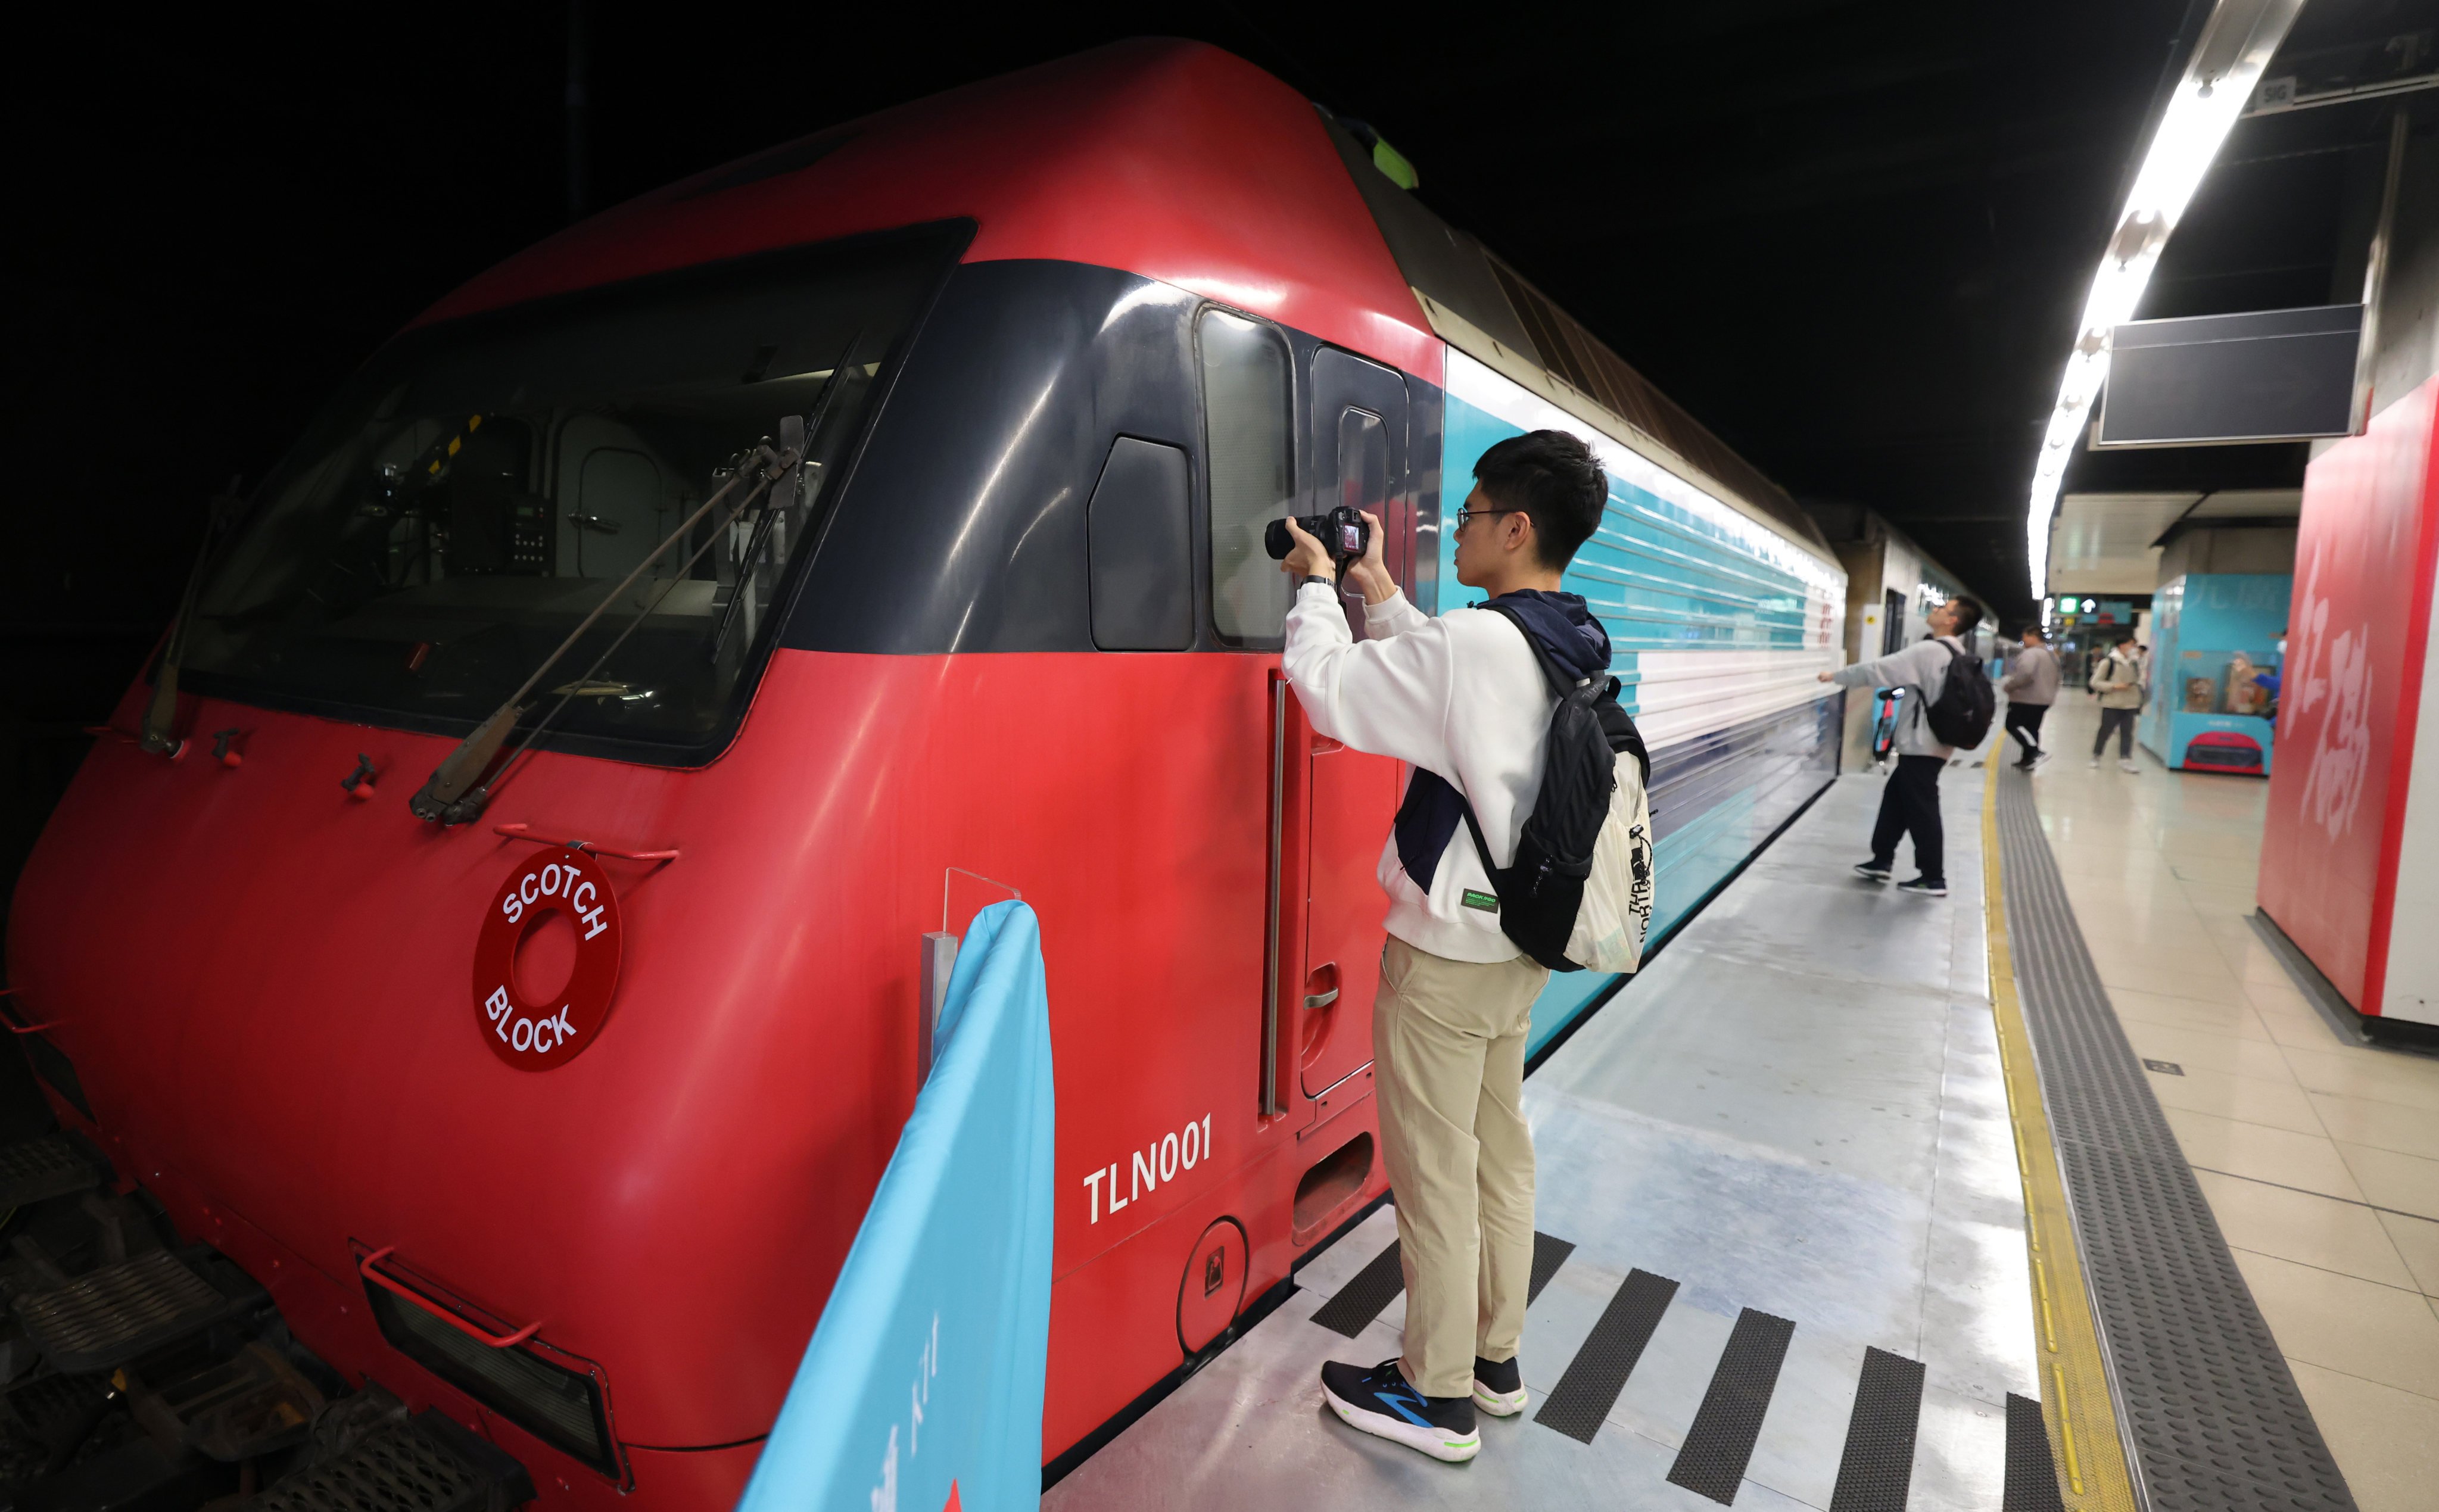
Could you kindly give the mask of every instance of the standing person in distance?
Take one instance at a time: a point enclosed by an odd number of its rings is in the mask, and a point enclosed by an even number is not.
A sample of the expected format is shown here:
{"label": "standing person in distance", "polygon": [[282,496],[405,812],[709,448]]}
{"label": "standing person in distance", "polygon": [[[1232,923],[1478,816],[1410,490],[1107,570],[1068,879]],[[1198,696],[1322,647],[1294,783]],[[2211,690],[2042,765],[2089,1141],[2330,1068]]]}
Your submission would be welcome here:
{"label": "standing person in distance", "polygon": [[1872,839],[1872,859],[1854,867],[1856,874],[1878,883],[1891,880],[1898,840],[1911,834],[1918,876],[1897,886],[1900,892],[1945,898],[1944,834],[1938,805],[1938,775],[1955,753],[1933,734],[1925,719],[1929,703],[1937,697],[1953,657],[1973,655],[1963,640],[1980,621],[1984,612],[1976,600],[1960,596],[1933,608],[1928,615],[1932,637],[1876,660],[1818,673],[1818,681],[1852,687],[1900,686],[1910,689],[1893,748],[1897,763],[1886,782]]}
{"label": "standing person in distance", "polygon": [[2009,699],[2004,728],[2022,747],[2022,756],[2014,764],[2018,770],[2029,772],[2047,760],[2050,754],[2040,745],[2039,733],[2043,720],[2056,699],[2061,676],[2057,658],[2046,644],[2043,630],[2038,624],[2027,624],[2021,634],[2021,649],[2017,653],[2002,685]]}
{"label": "standing person in distance", "polygon": [[2119,632],[2111,650],[2093,670],[2090,686],[2098,697],[2102,718],[2089,764],[2097,769],[2112,729],[2119,739],[2119,766],[2122,771],[2137,774],[2141,769],[2131,756],[2136,718],[2144,702],[2143,670],[2134,649],[2134,634],[2130,630]]}
{"label": "standing person in distance", "polygon": [[[1378,867],[1390,901],[1373,1028],[1383,1153],[1393,1189],[1407,1301],[1402,1354],[1369,1369],[1332,1361],[1321,1370],[1326,1399],[1347,1424],[1453,1463],[1479,1452],[1476,1407],[1504,1417],[1527,1405],[1517,1362],[1533,1253],[1534,1154],[1520,1098],[1530,1008],[1550,974],[1503,933],[1497,890],[1463,822],[1469,802],[1489,850],[1509,866],[1539,792],[1555,700],[1525,630],[1501,613],[1467,607],[1428,618],[1405,598],[1384,566],[1380,521],[1368,513],[1370,550],[1347,571],[1366,600],[1365,641],[1351,639],[1327,549],[1290,521],[1294,546],[1282,566],[1298,585],[1286,628],[1283,667],[1315,730],[1358,751],[1394,756],[1415,767]],[[1538,431],[1495,443],[1474,466],[1476,484],[1453,524],[1456,580],[1518,610],[1535,641],[1578,680],[1607,675],[1610,637],[1580,596],[1561,590],[1562,571],[1603,517],[1608,479],[1589,445],[1565,432]]]}

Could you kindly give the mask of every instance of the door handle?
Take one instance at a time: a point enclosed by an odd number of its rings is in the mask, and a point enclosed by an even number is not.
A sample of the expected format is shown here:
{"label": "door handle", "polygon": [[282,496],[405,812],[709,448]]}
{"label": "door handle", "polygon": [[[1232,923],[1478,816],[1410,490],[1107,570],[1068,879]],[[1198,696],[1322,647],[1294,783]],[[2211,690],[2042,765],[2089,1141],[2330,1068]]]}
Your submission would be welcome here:
{"label": "door handle", "polygon": [[1326,1007],[1337,1000],[1340,994],[1340,973],[1337,964],[1333,961],[1320,964],[1307,972],[1303,1001],[1306,1010]]}

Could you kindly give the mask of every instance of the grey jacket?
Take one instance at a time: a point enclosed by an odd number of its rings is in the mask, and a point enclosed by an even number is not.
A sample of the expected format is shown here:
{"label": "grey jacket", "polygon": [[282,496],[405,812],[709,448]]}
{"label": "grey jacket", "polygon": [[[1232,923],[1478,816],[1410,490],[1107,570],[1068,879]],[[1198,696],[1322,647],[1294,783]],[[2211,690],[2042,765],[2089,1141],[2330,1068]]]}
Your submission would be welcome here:
{"label": "grey jacket", "polygon": [[2092,689],[2098,695],[2100,706],[2105,709],[2139,709],[2145,703],[2142,667],[2134,658],[2121,655],[2112,650],[2094,669],[2091,682]]}
{"label": "grey jacket", "polygon": [[2003,683],[2003,688],[2014,703],[2048,706],[2055,703],[2060,683],[2060,669],[2055,654],[2045,646],[2026,647],[2019,652]]}
{"label": "grey jacket", "polygon": [[1955,636],[1920,641],[1888,656],[1840,668],[1831,677],[1838,685],[1867,688],[1906,686],[1910,690],[1893,748],[1897,755],[1936,756],[1944,760],[1954,755],[1951,748],[1938,742],[1924,720],[1925,709],[1943,683],[1954,653],[1971,654]]}

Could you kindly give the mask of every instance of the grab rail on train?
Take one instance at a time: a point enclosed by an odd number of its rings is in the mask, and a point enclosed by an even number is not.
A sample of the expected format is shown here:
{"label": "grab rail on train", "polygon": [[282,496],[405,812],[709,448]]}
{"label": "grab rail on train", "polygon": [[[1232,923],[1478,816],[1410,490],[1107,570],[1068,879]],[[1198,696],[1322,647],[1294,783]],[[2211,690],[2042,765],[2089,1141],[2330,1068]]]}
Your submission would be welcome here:
{"label": "grab rail on train", "polygon": [[629,860],[660,863],[673,862],[681,857],[680,849],[636,850],[604,845],[589,840],[569,838],[535,833],[529,825],[522,822],[493,826],[493,832],[507,838],[577,850],[592,854]]}
{"label": "grab rail on train", "polygon": [[[0,1025],[4,1025],[16,1035],[28,1035],[58,1027],[59,1020],[33,1023],[21,1023],[16,1021],[15,1013],[12,1009],[0,1015]],[[0,988],[0,997],[12,997],[16,991],[13,987]]]}
{"label": "grab rail on train", "polygon": [[478,1343],[498,1350],[512,1347],[532,1339],[543,1324],[538,1320],[512,1333],[495,1336],[375,1268],[379,1262],[395,1254],[397,1246],[385,1246],[364,1254],[358,1265],[363,1277]]}

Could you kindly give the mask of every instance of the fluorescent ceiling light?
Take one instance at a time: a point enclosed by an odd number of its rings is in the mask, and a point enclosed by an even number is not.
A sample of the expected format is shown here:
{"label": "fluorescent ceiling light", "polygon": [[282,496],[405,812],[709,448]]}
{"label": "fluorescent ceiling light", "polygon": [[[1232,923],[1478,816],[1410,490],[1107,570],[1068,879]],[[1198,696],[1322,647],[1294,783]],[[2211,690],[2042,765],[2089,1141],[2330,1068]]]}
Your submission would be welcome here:
{"label": "fluorescent ceiling light", "polygon": [[2305,0],[2217,0],[2151,141],[2092,286],[2032,480],[2026,528],[2031,593],[2038,597],[2046,591],[2049,536],[2063,476],[2108,372],[2111,329],[2132,317],[2166,240],[2301,9]]}

